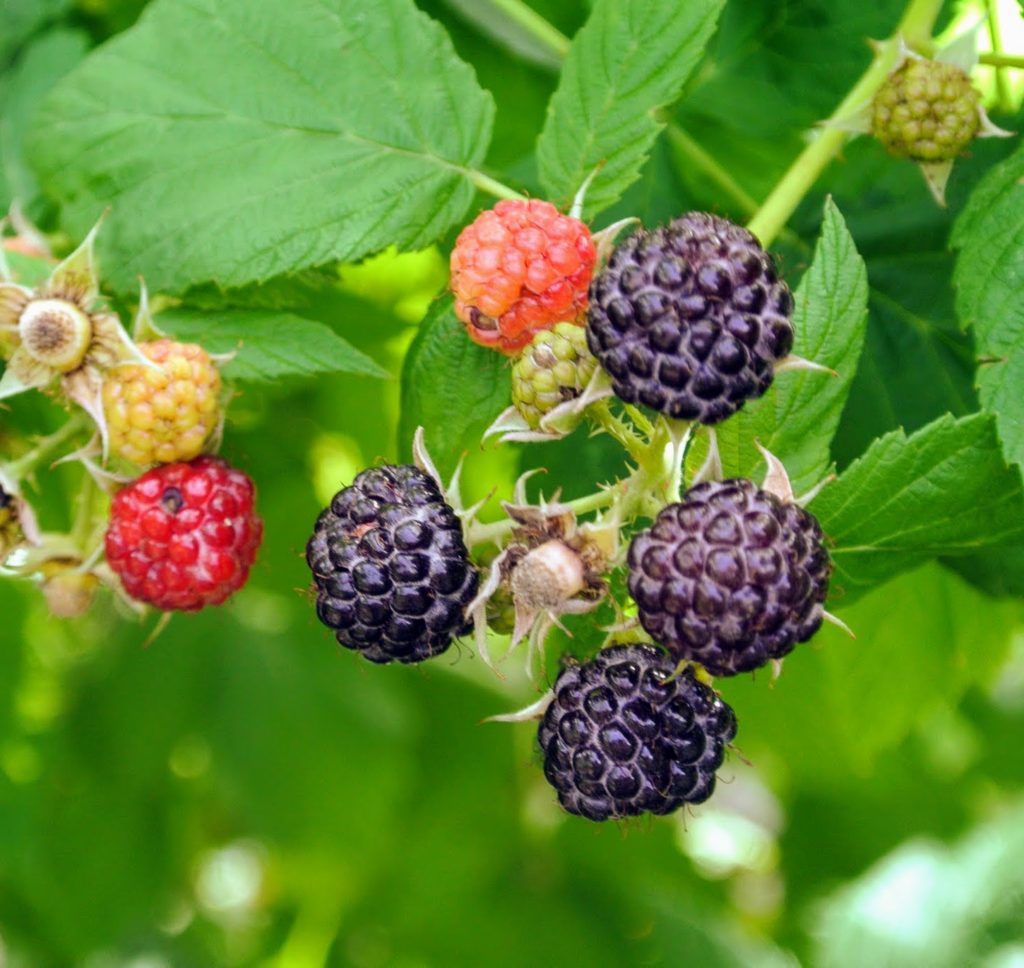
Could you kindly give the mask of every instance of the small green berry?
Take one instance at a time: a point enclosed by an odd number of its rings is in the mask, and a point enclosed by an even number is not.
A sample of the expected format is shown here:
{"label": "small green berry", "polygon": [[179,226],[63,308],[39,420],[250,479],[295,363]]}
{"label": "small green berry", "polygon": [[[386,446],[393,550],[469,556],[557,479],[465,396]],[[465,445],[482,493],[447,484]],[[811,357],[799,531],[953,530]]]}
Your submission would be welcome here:
{"label": "small green berry", "polygon": [[512,377],[512,397],[514,405],[531,429],[537,429],[543,416],[560,404],[579,396],[591,378],[596,368],[596,361],[588,349],[585,328],[573,322],[561,322],[551,329],[539,332],[515,362]]}
{"label": "small green berry", "polygon": [[953,161],[977,135],[980,125],[980,97],[967,74],[954,65],[936,61],[909,59],[888,78],[879,90],[872,105],[871,132],[892,154],[925,163]]}

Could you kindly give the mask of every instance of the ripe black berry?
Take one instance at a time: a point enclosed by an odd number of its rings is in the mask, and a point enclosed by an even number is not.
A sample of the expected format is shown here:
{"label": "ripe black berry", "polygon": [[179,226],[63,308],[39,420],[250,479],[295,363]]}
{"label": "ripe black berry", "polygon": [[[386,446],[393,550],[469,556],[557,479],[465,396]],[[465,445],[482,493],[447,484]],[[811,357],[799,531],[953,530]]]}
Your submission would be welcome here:
{"label": "ripe black berry", "polygon": [[712,794],[725,749],[737,730],[733,710],[687,668],[673,677],[676,663],[666,654],[648,645],[627,645],[603,649],[589,662],[566,666],[554,684],[554,697],[539,727],[538,738],[544,757],[544,772],[566,810],[595,821],[639,815],[668,813],[687,803],[701,803]]}
{"label": "ripe black berry", "polygon": [[470,561],[457,515],[444,500],[434,480],[413,465],[387,465],[362,471],[350,486],[339,491],[318,519],[307,549],[307,560],[318,588],[317,613],[322,623],[335,631],[338,642],[376,663],[421,661],[444,652],[455,638],[469,630],[463,612],[477,590],[478,573]]}
{"label": "ripe black berry", "polygon": [[727,220],[695,211],[651,232],[639,231],[616,248],[607,265],[591,284],[587,324],[588,346],[612,379],[615,392],[624,402],[642,404],[673,417],[714,425],[737,411],[746,400],[761,396],[772,382],[774,364],[788,353],[793,343],[792,315],[793,301],[789,288],[778,279],[773,260],[751,233]]}
{"label": "ripe black berry", "polygon": [[663,508],[651,528],[634,536],[629,552],[629,590],[638,605],[640,622],[650,635],[678,658],[700,662],[712,675],[729,675],[754,669],[791,651],[796,643],[809,639],[821,625],[831,566],[817,519],[795,504],[786,503],[745,479],[703,483],[689,490],[683,501]]}

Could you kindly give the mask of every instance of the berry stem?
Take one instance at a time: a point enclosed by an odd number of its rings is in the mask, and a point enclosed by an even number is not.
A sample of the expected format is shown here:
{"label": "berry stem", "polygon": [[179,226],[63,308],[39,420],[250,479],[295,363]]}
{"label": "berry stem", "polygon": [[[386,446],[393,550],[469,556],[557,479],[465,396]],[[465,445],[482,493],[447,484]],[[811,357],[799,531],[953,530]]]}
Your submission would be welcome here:
{"label": "berry stem", "polygon": [[986,66],[1012,68],[1020,69],[1024,70],[1024,55],[1020,55],[1001,53],[983,53],[979,55],[979,63]]}
{"label": "berry stem", "polygon": [[649,437],[654,432],[654,425],[639,408],[631,404],[623,404],[623,410],[627,414],[634,424],[641,432]]}
{"label": "berry stem", "polygon": [[944,0],[911,0],[892,38],[876,45],[874,59],[824,125],[820,132],[799,155],[746,226],[767,247],[779,235],[794,212],[826,167],[840,151],[850,136],[850,132],[843,129],[843,124],[849,121],[872,100],[877,90],[896,66],[900,53],[900,36],[911,46],[920,46],[929,44],[933,27]]}
{"label": "berry stem", "polygon": [[480,191],[500,199],[524,200],[526,196],[478,170],[474,169],[465,169],[466,173],[475,187]]}
{"label": "berry stem", "polygon": [[615,415],[611,410],[609,401],[605,399],[592,404],[587,413],[595,423],[616,440],[629,454],[631,458],[639,464],[643,463],[647,458],[649,447],[622,418]]}
{"label": "berry stem", "polygon": [[[987,25],[993,53],[997,55],[1002,53],[1002,40],[998,6],[993,0],[984,0],[987,14]],[[1007,78],[1000,65],[994,65],[995,83],[998,109],[1007,113],[1012,110],[1012,99]]]}
{"label": "berry stem", "polygon": [[560,59],[568,54],[571,44],[570,39],[521,0],[485,0],[485,3],[501,13],[535,39],[553,55]]}
{"label": "berry stem", "polygon": [[30,473],[50,455],[85,426],[85,417],[77,412],[52,434],[39,440],[33,448],[15,460],[7,464],[5,470],[14,481],[22,479]]}

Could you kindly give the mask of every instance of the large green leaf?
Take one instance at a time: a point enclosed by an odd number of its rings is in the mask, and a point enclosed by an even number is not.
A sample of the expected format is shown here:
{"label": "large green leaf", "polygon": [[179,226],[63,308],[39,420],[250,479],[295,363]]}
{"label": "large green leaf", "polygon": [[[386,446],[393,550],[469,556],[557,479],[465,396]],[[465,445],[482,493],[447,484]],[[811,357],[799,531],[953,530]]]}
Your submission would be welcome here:
{"label": "large green leaf", "polygon": [[155,290],[178,291],[209,279],[231,287],[336,259],[355,260],[392,244],[411,249],[433,241],[461,218],[474,195],[470,171],[482,161],[491,134],[492,100],[477,84],[471,69],[457,58],[445,33],[408,0],[383,0],[370,6],[360,0],[201,0],[191,3],[157,0],[134,28],[100,49],[58,86],[42,110],[30,140],[34,160],[48,187],[67,204],[67,224],[80,236],[106,206],[113,208],[103,238],[111,285],[126,290],[141,273]]}
{"label": "large green leaf", "polygon": [[551,199],[568,202],[594,169],[601,166],[587,194],[586,211],[592,215],[611,205],[637,177],[654,141],[664,125],[655,112],[676,100],[706,47],[724,0],[690,0],[686,3],[665,3],[660,0],[598,0],[588,21],[575,37],[538,143],[538,160],[541,182]]}
{"label": "large green leaf", "polygon": [[407,354],[402,376],[402,396],[399,429],[401,447],[407,451],[417,427],[424,426],[428,449],[442,474],[451,473],[463,451],[477,444],[482,432],[511,401],[510,364],[507,357],[473,343],[454,313],[451,297],[443,297],[432,306]]}
{"label": "large green leaf", "polygon": [[831,463],[830,448],[857,366],[864,340],[868,290],[865,267],[838,209],[829,199],[814,258],[796,290],[793,323],[796,335],[793,353],[837,371],[837,376],[807,370],[780,374],[766,396],[744,408],[717,431],[725,467],[729,474],[750,475],[761,459],[754,445],[755,438],[783,461],[798,493],[811,488],[825,476]]}
{"label": "large green leaf", "polygon": [[290,376],[310,376],[323,373],[340,372],[387,379],[387,372],[324,324],[286,313],[269,310],[241,310],[218,312],[206,312],[187,310],[171,310],[160,314],[158,324],[177,337],[198,342],[212,353],[235,353],[225,368],[225,375],[233,379],[249,381],[271,381]]}
{"label": "large green leaf", "polygon": [[955,227],[951,243],[960,250],[954,280],[957,287],[957,308],[963,324],[973,326],[981,364],[978,374],[979,396],[984,407],[995,415],[999,432],[1008,459],[1024,466],[1024,395],[1020,390],[1024,376],[1024,308],[1021,298],[1024,282],[1024,152],[1020,151],[997,167],[977,186]]}
{"label": "large green leaf", "polygon": [[992,545],[1014,544],[1024,537],[1024,495],[1018,470],[1006,466],[990,415],[978,414],[963,418],[942,417],[910,436],[898,430],[878,439],[863,456],[846,468],[836,481],[827,486],[810,506],[834,545],[832,553],[836,566],[831,589],[841,602],[930,557],[971,553]]}

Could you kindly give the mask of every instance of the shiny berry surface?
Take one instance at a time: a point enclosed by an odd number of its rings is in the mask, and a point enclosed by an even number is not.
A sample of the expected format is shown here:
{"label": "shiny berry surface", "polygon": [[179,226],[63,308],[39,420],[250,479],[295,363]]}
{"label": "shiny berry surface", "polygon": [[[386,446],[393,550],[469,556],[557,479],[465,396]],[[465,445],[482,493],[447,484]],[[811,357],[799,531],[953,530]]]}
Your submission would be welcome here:
{"label": "shiny berry surface", "polygon": [[739,410],[747,400],[762,396],[772,382],[774,365],[789,353],[795,336],[790,320],[794,305],[789,288],[778,279],[774,261],[747,230],[716,216],[694,211],[652,232],[638,232],[620,244],[591,286],[587,325],[589,347],[611,378],[616,395],[627,403],[644,405],[671,417],[714,425]]}
{"label": "shiny berry surface", "polygon": [[317,614],[321,622],[334,631],[338,643],[377,663],[416,663],[446,651],[456,638],[470,630],[463,611],[477,591],[478,575],[464,543],[461,523],[431,477],[413,465],[385,465],[364,470],[349,486],[339,491],[318,519],[307,547],[307,560],[317,588]]}
{"label": "shiny berry surface", "polygon": [[601,650],[591,661],[566,666],[553,686],[554,697],[539,727],[538,740],[544,756],[544,771],[566,811],[597,821],[649,814],[666,814],[688,803],[701,803],[711,796],[725,751],[737,731],[734,711],[688,668],[675,675],[676,661],[650,645],[621,645]]}
{"label": "shiny berry surface", "polygon": [[797,643],[810,639],[822,623],[831,565],[817,519],[797,505],[783,502],[746,479],[702,483],[691,489],[681,502],[668,505],[659,514],[651,528],[634,536],[628,553],[630,593],[638,605],[640,621],[651,637],[677,657],[698,662],[714,676],[753,670],[790,652]]}

